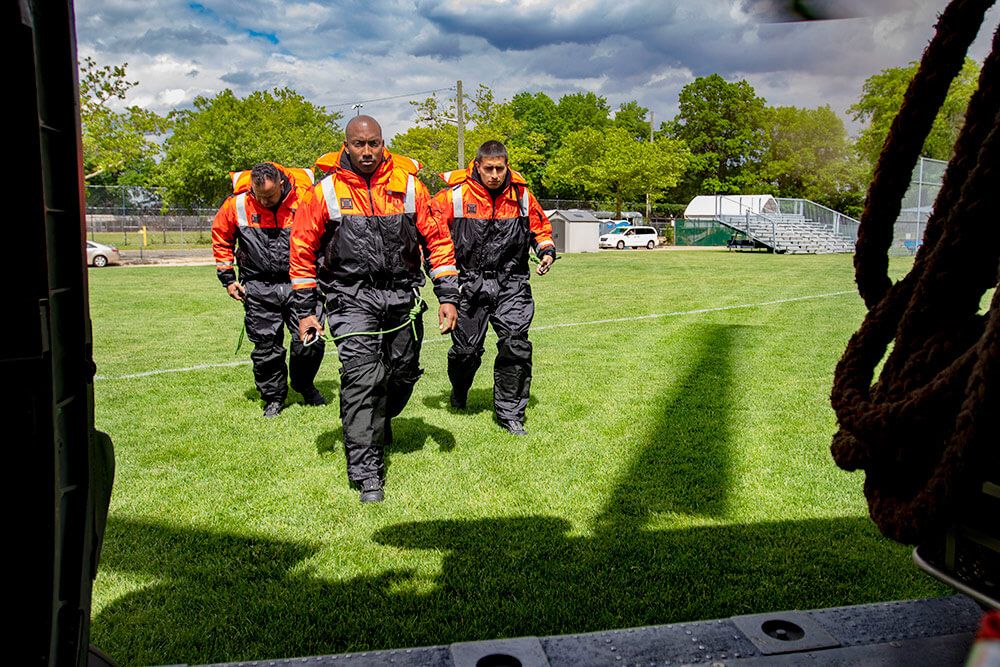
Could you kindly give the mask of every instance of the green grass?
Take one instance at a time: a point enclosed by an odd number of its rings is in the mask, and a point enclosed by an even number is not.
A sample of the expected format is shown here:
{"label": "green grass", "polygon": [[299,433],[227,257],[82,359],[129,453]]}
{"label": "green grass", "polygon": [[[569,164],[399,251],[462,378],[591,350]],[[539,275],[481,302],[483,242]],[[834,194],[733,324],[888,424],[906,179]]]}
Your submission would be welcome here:
{"label": "green grass", "polygon": [[[384,504],[363,507],[347,484],[336,398],[338,361],[328,353],[317,383],[332,405],[304,408],[297,394],[279,418],[264,421],[248,364],[127,378],[148,371],[249,361],[248,344],[234,357],[242,310],[221,289],[210,267],[117,268],[89,273],[97,380],[97,425],[115,440],[117,470],[107,537],[94,593],[92,641],[123,664],[201,663],[301,656],[528,635],[549,635],[945,594],[947,590],[913,568],[907,548],[882,538],[867,517],[860,476],[836,469],[827,450],[835,424],[828,397],[834,365],[863,316],[849,256],[779,256],[706,250],[566,255],[546,278],[535,278],[534,377],[525,439],[507,435],[491,421],[492,337],[465,415],[449,409],[444,340],[430,332],[421,359],[426,372],[405,412],[395,420]],[[728,307],[723,310],[607,322],[598,321]],[[895,278],[908,269],[910,258],[891,261]],[[748,307],[741,306],[818,295],[828,296]]]}

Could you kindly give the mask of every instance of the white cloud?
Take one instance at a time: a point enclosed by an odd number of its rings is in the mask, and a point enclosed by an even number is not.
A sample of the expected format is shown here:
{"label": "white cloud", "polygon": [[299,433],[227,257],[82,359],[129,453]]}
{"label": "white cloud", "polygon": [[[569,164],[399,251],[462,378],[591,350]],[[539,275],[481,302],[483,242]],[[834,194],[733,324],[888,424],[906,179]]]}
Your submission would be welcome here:
{"label": "white cloud", "polygon": [[[128,76],[141,82],[127,103],[144,105],[160,113],[191,103],[197,95],[213,96],[228,86],[240,97],[262,87],[289,86],[316,103],[350,114],[350,102],[369,99],[364,109],[381,120],[388,138],[412,124],[413,110],[406,99],[378,100],[412,93],[420,101],[424,91],[452,86],[461,78],[468,93],[484,82],[501,100],[522,91],[544,92],[556,100],[565,93],[589,91],[606,96],[611,109],[633,98],[656,113],[657,124],[673,116],[681,88],[696,77],[716,73],[731,81],[746,78],[769,103],[813,108],[828,103],[846,120],[846,108],[856,100],[867,76],[918,59],[932,35],[937,14],[944,5],[923,0],[850,0],[872,15],[848,20],[763,24],[748,0],[663,1],[656,4],[637,0],[514,0],[341,0],[337,3],[213,0],[181,5],[153,0],[77,0],[76,7],[79,52],[106,64],[129,63]],[[999,12],[993,9],[971,54],[979,60],[985,55]]]}

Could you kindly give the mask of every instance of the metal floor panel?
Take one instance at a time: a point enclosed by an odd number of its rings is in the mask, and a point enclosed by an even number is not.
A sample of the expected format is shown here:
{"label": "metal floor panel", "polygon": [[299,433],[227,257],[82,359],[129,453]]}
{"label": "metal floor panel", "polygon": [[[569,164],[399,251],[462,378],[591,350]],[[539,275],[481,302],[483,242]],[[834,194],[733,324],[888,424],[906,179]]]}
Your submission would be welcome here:
{"label": "metal floor panel", "polygon": [[211,667],[460,667],[566,667],[716,665],[756,666],[761,665],[905,665],[909,667],[963,665],[984,610],[973,600],[961,595],[804,611],[777,612],[724,619],[550,637],[495,640],[440,646],[289,659],[217,664]]}

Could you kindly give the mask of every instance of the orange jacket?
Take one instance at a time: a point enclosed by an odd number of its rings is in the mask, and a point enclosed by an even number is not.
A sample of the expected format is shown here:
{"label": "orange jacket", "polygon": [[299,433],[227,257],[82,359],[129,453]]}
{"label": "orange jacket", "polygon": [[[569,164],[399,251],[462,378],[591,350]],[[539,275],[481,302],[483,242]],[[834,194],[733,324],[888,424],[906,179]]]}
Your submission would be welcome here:
{"label": "orange jacket", "polygon": [[274,212],[262,205],[251,192],[250,171],[230,172],[235,194],[227,198],[215,216],[212,228],[212,244],[219,280],[226,286],[237,280],[233,261],[240,267],[240,280],[261,279],[288,282],[289,240],[293,217],[301,198],[312,185],[312,169],[287,169],[276,163],[272,163],[278,170],[287,193]]}
{"label": "orange jacket", "polygon": [[384,151],[382,161],[368,180],[351,170],[348,154],[342,150],[333,159],[329,154],[321,158],[332,171],[315,186],[296,214],[291,236],[290,274],[294,290],[308,290],[320,284],[326,292],[335,287],[359,284],[412,287],[424,284],[421,261],[426,256],[436,293],[443,302],[454,302],[457,298],[456,269],[452,242],[447,230],[430,215],[428,190],[415,176],[421,166],[411,159]]}
{"label": "orange jacket", "polygon": [[466,169],[440,174],[449,186],[436,194],[431,203],[432,212],[437,219],[449,227],[455,247],[457,265],[463,279],[487,270],[508,275],[528,275],[527,252],[530,244],[539,258],[547,254],[555,255],[555,245],[552,239],[552,228],[539,203],[527,189],[525,178],[511,168],[508,186],[495,200],[474,174],[475,161]]}

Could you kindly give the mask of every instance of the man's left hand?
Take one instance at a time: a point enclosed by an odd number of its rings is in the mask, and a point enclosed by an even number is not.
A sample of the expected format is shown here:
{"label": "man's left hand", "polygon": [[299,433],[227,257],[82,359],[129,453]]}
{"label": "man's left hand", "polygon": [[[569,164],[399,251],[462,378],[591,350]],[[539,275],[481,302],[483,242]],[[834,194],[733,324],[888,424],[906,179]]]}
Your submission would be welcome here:
{"label": "man's left hand", "polygon": [[439,315],[439,328],[441,335],[450,332],[455,328],[457,322],[457,310],[454,304],[444,303],[439,306],[438,317]]}
{"label": "man's left hand", "polygon": [[546,255],[541,258],[535,272],[539,275],[545,275],[549,270],[554,261],[554,257],[551,255]]}

